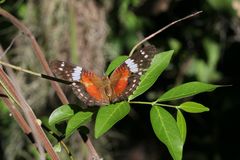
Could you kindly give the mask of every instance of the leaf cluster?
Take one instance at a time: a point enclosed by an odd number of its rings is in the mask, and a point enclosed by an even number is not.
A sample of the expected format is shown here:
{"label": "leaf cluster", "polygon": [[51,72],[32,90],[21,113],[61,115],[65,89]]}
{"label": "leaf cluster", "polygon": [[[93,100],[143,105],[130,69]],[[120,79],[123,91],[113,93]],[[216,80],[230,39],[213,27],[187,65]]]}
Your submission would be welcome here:
{"label": "leaf cluster", "polygon": [[[187,128],[186,122],[182,112],[195,113],[199,113],[207,111],[210,109],[199,103],[188,101],[178,105],[174,105],[163,103],[164,102],[174,101],[180,99],[192,96],[204,92],[209,92],[215,90],[220,85],[215,85],[199,82],[191,82],[180,85],[169,90],[158,97],[155,101],[151,102],[133,101],[133,99],[146,92],[156,81],[161,74],[167,67],[173,54],[173,50],[168,51],[157,54],[154,58],[151,65],[147,71],[141,78],[141,82],[133,94],[129,97],[128,101],[124,101],[119,103],[102,106],[96,111],[83,110],[76,113],[73,110],[70,105],[64,105],[59,107],[53,111],[49,119],[49,124],[53,126],[59,123],[66,122],[67,124],[64,135],[67,138],[72,135],[75,131],[79,130],[79,127],[88,124],[93,118],[93,114],[96,114],[94,133],[96,139],[98,138],[108,131],[118,122],[126,116],[127,116],[131,109],[131,104],[151,105],[150,114],[150,119],[153,130],[159,140],[165,144],[174,160],[178,160],[182,159],[183,146],[186,138]],[[126,56],[121,56],[114,60],[109,66],[105,74],[109,74],[127,58]],[[177,112],[176,120],[164,107],[168,107],[175,108]]]}

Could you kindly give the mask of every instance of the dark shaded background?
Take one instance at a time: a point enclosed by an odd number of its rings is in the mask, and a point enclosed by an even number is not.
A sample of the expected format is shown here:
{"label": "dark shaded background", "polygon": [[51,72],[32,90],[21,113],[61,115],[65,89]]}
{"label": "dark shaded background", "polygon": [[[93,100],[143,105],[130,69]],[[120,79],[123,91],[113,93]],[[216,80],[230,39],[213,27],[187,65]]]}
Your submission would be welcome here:
{"label": "dark shaded background", "polygon": [[[189,100],[198,102],[210,108],[210,112],[199,114],[193,114],[183,113],[186,119],[188,131],[183,156],[183,160],[217,160],[240,159],[238,152],[239,148],[239,140],[238,107],[240,103],[239,90],[239,72],[240,28],[240,1],[236,0],[227,1],[223,0],[153,0],[125,0],[109,1],[105,0],[93,1],[65,1],[59,2],[51,1],[7,1],[0,5],[23,21],[32,31],[43,48],[49,60],[56,59],[68,60],[99,73],[103,73],[106,65],[114,58],[122,53],[128,53],[136,42],[171,22],[196,11],[203,10],[201,15],[175,25],[149,41],[162,51],[174,49],[175,53],[169,66],[149,92],[136,99],[150,101],[159,96],[159,94],[176,85],[191,81],[201,81],[209,83],[233,85],[231,87],[219,88],[213,92],[198,95]],[[129,159],[133,160],[152,159],[171,159],[166,147],[157,139],[152,130],[149,118],[149,106],[132,105],[132,113],[119,123],[107,134],[95,142],[97,149],[101,155],[107,159]],[[0,159],[34,159],[35,153],[27,139],[21,132],[16,123],[8,116],[8,112],[5,107],[0,105],[0,136],[1,140],[0,151]],[[60,104],[53,94],[48,82],[22,73],[16,73],[22,90],[36,113],[40,117],[46,117]],[[28,39],[21,34],[7,55],[9,62],[22,67],[41,72],[41,67],[35,62]],[[3,49],[7,48],[11,41],[18,33],[16,29],[2,17],[0,17],[0,44]],[[72,102],[76,102],[75,96],[69,96]],[[65,87],[66,91],[72,94],[70,90]],[[73,24],[74,17],[77,23]],[[174,115],[174,110],[169,110]],[[214,54],[213,59],[209,58]],[[77,155],[76,150],[72,150]]]}

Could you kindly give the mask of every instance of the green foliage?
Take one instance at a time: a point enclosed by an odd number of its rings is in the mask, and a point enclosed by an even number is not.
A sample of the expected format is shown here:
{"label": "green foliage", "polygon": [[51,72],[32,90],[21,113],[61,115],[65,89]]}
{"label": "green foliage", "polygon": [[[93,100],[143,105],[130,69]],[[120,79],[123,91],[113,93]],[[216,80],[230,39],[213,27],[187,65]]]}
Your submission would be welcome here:
{"label": "green foliage", "polygon": [[0,0],[0,4],[4,3],[6,0]]}
{"label": "green foliage", "polygon": [[90,121],[91,118],[93,113],[91,112],[84,112],[80,111],[70,118],[67,124],[65,136],[68,137],[81,126],[85,124]]}
{"label": "green foliage", "polygon": [[72,117],[74,114],[73,110],[71,109],[69,105],[63,105],[59,107],[52,112],[49,118],[49,125],[54,125],[61,122],[65,121]]}
{"label": "green foliage", "polygon": [[139,0],[124,0],[126,1],[122,1],[120,5],[119,11],[119,15],[120,19],[123,24],[128,30],[132,30],[133,31],[141,25],[141,21],[139,19],[132,11],[127,8],[131,5],[135,6],[139,4]]}
{"label": "green foliage", "polygon": [[189,68],[188,72],[190,75],[194,75],[198,78],[197,79],[203,82],[210,82],[215,81],[220,79],[221,75],[217,70],[217,64],[219,60],[220,56],[220,52],[221,48],[220,49],[220,44],[212,40],[205,38],[203,41],[203,47],[205,51],[207,59],[206,62],[204,60],[195,58],[193,59],[190,67]]}
{"label": "green foliage", "polygon": [[180,133],[183,143],[185,142],[187,131],[186,122],[184,117],[181,111],[179,110],[177,110],[177,125],[179,129]]}
{"label": "green foliage", "polygon": [[171,89],[163,94],[158,98],[156,102],[160,102],[165,101],[175,100],[191,96],[204,92],[209,92],[214,90],[218,87],[221,87],[217,85],[208,84],[200,82],[191,82],[183,84]]}
{"label": "green foliage", "polygon": [[18,12],[19,16],[23,17],[22,18],[26,17],[27,11],[27,6],[24,4],[23,4],[19,6]]}
{"label": "green foliage", "polygon": [[184,102],[186,103],[182,103],[179,107],[181,109],[185,111],[185,112],[194,113],[199,113],[207,111],[209,111],[209,108],[206,107],[201,104],[194,102]]}
{"label": "green foliage", "polygon": [[174,49],[175,54],[179,52],[179,51],[182,47],[182,44],[176,39],[172,38],[168,40],[169,46],[173,51]]}
{"label": "green foliage", "polygon": [[61,146],[60,142],[55,145],[54,146],[54,151],[59,153],[60,151],[61,153]]}
{"label": "green foliage", "polygon": [[124,62],[128,57],[129,56],[120,56],[118,57],[114,60],[111,62],[106,71],[106,75],[109,75],[113,70]]}
{"label": "green foliage", "polygon": [[208,3],[215,9],[221,11],[221,10],[224,11],[228,11],[230,13],[234,13],[232,8],[232,4],[233,0],[207,0]]}
{"label": "green foliage", "polygon": [[172,116],[171,114],[161,107],[157,106],[153,106],[150,112],[151,123],[154,131],[159,140],[164,143],[167,147],[170,153],[174,160],[181,160],[182,156],[183,144],[184,144],[177,124],[175,120]]}
{"label": "green foliage", "polygon": [[[130,100],[145,92],[155,83],[157,79],[166,68],[170,62],[173,52],[172,50],[166,52],[160,53],[155,56],[151,65],[146,73],[141,77],[141,81],[139,85],[133,95],[129,97],[129,102],[124,101],[119,103],[109,105],[100,107],[97,113],[94,132],[95,138],[99,138],[101,136],[114,126],[118,122],[126,116],[130,111],[130,107],[129,103],[135,103],[147,105],[152,105],[152,108],[150,112],[150,117],[153,130],[157,137],[161,142],[165,144],[174,160],[181,160],[183,151],[183,146],[186,138],[187,128],[186,122],[181,110],[190,113],[199,113],[209,111],[209,109],[201,104],[194,102],[185,102],[179,105],[174,105],[159,103],[160,102],[170,101],[192,96],[200,93],[212,91],[221,86],[198,82],[191,82],[183,84],[173,88],[168,91],[164,93],[156,100],[152,102],[135,102]],[[94,112],[86,111],[81,111],[74,114],[72,109],[67,104],[56,109],[51,115],[49,119],[49,124],[53,125],[60,122],[64,121],[68,121],[67,126],[65,132],[66,137],[68,137],[80,127],[90,121],[92,116]],[[109,74],[127,58],[126,56],[121,56],[112,62],[105,73]],[[163,107],[168,107],[175,108],[177,112],[176,120],[167,110],[163,109]]]}
{"label": "green foliage", "polygon": [[101,107],[98,112],[97,114],[95,126],[95,137],[98,138],[103,134],[109,130],[112,126],[127,115],[130,111],[130,107],[128,103],[126,102],[121,102],[119,103],[113,104],[106,106]]}
{"label": "green foliage", "polygon": [[151,65],[145,74],[141,77],[141,81],[139,85],[135,91],[134,91],[133,95],[129,96],[129,100],[131,100],[142,94],[146,91],[153,85],[164,70],[165,70],[169,63],[171,59],[173,52],[173,50],[172,50],[157,54],[154,58]]}

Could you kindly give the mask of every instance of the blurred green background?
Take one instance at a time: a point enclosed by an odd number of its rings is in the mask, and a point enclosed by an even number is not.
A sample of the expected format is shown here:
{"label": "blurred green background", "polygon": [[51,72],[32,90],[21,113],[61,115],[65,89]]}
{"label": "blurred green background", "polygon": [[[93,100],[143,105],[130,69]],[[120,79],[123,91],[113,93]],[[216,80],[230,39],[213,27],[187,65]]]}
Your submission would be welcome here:
{"label": "blurred green background", "polygon": [[[227,84],[233,86],[219,89],[213,92],[201,94],[192,99],[210,108],[210,112],[199,114],[185,114],[188,131],[183,156],[183,160],[217,160],[240,159],[239,151],[239,113],[237,109],[240,104],[239,83],[240,85],[239,70],[240,30],[240,0],[234,0],[117,0],[113,1],[103,0],[64,0],[60,1],[54,0],[29,1],[25,0],[5,0],[0,5],[5,9],[23,21],[36,37],[44,52],[47,60],[59,59],[78,64],[101,75],[111,60],[122,54],[127,55],[133,46],[142,39],[173,21],[199,10],[204,11],[201,15],[175,25],[147,42],[153,44],[161,51],[176,50],[171,63],[152,88],[146,93],[137,99],[149,101],[156,98],[159,94],[174,86],[191,81],[199,81],[216,84]],[[119,123],[104,136],[97,140],[93,140],[96,148],[100,155],[106,159],[149,160],[171,159],[166,148],[155,136],[150,125],[148,106],[132,105],[132,111],[130,115]],[[6,160],[37,159],[37,153],[33,146],[22,132],[7,110],[0,100],[0,159]],[[60,104],[48,82],[24,73],[7,70],[12,77],[17,79],[22,92],[38,117],[45,120],[55,108]],[[5,50],[14,38],[16,39],[12,48],[3,58],[3,60],[15,65],[38,72],[44,72],[34,55],[28,38],[22,34],[10,23],[0,16],[0,48]],[[81,159],[87,150],[81,147],[79,136],[73,136],[68,143],[75,159]],[[79,102],[68,87],[62,86],[73,104]]]}

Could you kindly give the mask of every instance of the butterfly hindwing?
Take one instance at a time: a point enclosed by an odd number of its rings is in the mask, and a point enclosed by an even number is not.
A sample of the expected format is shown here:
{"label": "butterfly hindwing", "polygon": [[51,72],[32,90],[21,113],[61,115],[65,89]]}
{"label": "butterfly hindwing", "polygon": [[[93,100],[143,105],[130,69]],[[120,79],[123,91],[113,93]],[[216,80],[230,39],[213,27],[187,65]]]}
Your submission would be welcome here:
{"label": "butterfly hindwing", "polygon": [[72,81],[72,82],[71,86],[75,94],[82,101],[89,106],[96,105],[108,104],[110,102],[109,101],[102,90],[102,81],[100,77],[93,73],[85,70],[81,67],[70,64],[63,61],[59,61],[55,60],[50,65],[52,72],[59,78],[64,79],[62,80]]}
{"label": "butterfly hindwing", "polygon": [[148,46],[147,46],[142,49],[138,50],[131,55],[127,60],[114,71],[110,77],[110,80],[112,84],[112,87],[115,93],[116,93],[112,99],[113,102],[124,100],[126,100],[130,94],[131,95],[134,92],[139,84],[140,80],[140,78],[146,71],[150,65],[153,58],[156,53],[156,49],[154,46],[150,45]]}

